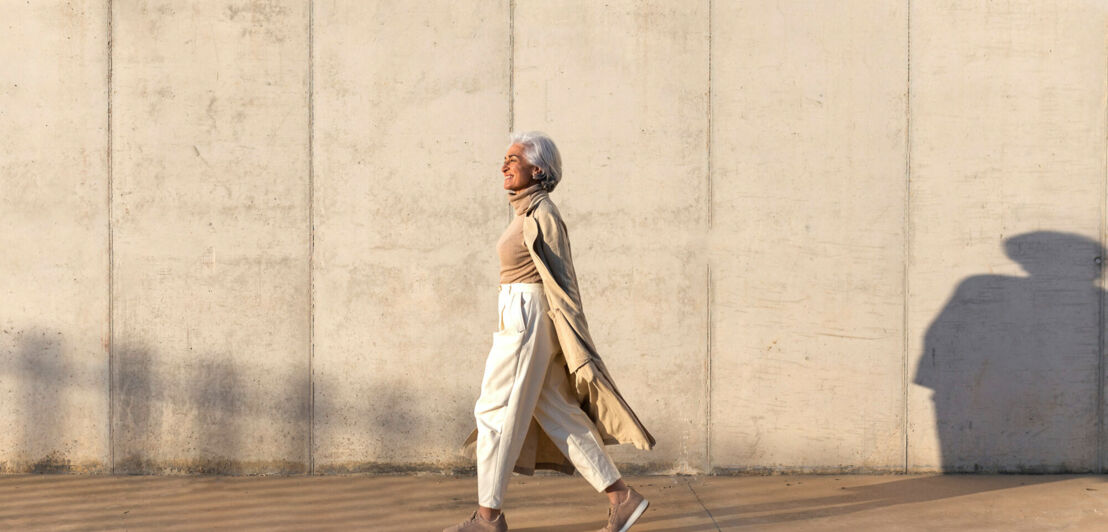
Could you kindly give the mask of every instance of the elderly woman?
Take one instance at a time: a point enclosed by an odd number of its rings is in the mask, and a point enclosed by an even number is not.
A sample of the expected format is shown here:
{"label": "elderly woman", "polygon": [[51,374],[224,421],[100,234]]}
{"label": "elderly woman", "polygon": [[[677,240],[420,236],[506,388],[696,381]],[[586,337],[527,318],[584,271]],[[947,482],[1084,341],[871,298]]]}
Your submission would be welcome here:
{"label": "elderly woman", "polygon": [[499,324],[484,370],[481,393],[474,410],[477,426],[464,445],[477,456],[479,508],[470,519],[445,531],[507,531],[506,519],[499,509],[512,471],[531,475],[535,469],[551,469],[570,474],[576,469],[599,492],[606,492],[610,505],[607,531],[627,531],[649,505],[647,500],[625,484],[603,445],[630,443],[641,449],[650,449],[656,443],[618,392],[592,341],[582,307],[566,227],[549,194],[561,180],[561,158],[553,141],[541,132],[513,133],[501,170],[510,205],[516,213],[496,245],[500,263]]}

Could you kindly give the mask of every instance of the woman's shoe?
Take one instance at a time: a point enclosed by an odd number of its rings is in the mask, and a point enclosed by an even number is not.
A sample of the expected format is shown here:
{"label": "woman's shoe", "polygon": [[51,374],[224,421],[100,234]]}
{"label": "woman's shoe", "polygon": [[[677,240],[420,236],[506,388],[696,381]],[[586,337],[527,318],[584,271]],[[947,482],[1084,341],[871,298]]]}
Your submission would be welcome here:
{"label": "woman's shoe", "polygon": [[628,494],[626,500],[609,508],[609,517],[607,526],[599,532],[627,532],[645,511],[649,505],[649,501],[632,488],[628,488]]}
{"label": "woman's shoe", "polygon": [[493,521],[489,521],[478,515],[477,511],[475,511],[468,520],[454,526],[446,528],[443,532],[507,532],[508,528],[503,513],[498,514],[497,518]]}

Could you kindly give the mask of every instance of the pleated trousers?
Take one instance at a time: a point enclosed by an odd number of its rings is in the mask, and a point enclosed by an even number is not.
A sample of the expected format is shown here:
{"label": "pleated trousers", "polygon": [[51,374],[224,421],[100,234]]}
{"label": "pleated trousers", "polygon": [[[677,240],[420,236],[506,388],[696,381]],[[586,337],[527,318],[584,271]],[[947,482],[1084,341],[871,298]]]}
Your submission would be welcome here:
{"label": "pleated trousers", "polygon": [[576,402],[561,353],[541,283],[513,283],[500,285],[498,301],[499,329],[493,335],[493,344],[486,361],[480,396],[474,409],[478,432],[476,449],[479,505],[500,509],[508,482],[521,449],[532,416],[592,487],[601,492],[620,478],[620,473],[606,452],[601,438],[592,422]]}

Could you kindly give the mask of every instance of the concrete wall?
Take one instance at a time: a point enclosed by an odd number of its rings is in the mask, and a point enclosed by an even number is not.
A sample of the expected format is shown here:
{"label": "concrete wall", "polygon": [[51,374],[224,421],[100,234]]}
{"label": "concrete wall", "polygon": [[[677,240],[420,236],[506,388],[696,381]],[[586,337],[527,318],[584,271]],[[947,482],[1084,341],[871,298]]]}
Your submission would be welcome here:
{"label": "concrete wall", "polygon": [[908,466],[913,469],[991,470],[1016,468],[1040,471],[1097,469],[1108,456],[1097,432],[1103,433],[1104,341],[1104,296],[1097,257],[1104,257],[1106,180],[1106,2],[963,4],[963,2],[913,3],[911,63],[911,192],[909,196],[908,331],[909,346],[908,427]]}
{"label": "concrete wall", "polygon": [[110,470],[109,361],[110,337],[109,269],[108,66],[108,13],[101,2],[3,2],[2,9],[5,30],[0,45],[0,125],[3,147],[0,164],[0,298],[0,472],[68,470],[98,472]]}
{"label": "concrete wall", "polygon": [[717,3],[713,14],[712,213],[712,385],[711,465],[742,470],[784,467],[814,470],[866,469],[886,470],[900,468],[903,451],[902,421],[903,307],[907,14],[905,5],[875,0],[812,5],[786,2]]}
{"label": "concrete wall", "polygon": [[1105,293],[1100,278],[1108,197],[1108,3],[852,1],[834,4],[774,1],[310,1],[114,2],[0,2],[9,29],[0,40],[0,133],[10,150],[0,161],[0,241],[9,252],[0,269],[0,470],[142,473],[311,473],[470,469],[456,449],[473,425],[471,412],[495,319],[496,239],[510,216],[497,173],[510,130],[543,129],[559,141],[567,177],[553,196],[567,220],[592,332],[625,397],[660,441],[654,452],[609,448],[625,470],[660,472],[829,471],[1094,471],[1108,460],[1104,384]]}
{"label": "concrete wall", "polygon": [[116,472],[182,471],[305,472],[309,461],[309,227],[308,6],[301,2],[112,2],[112,143],[113,448]]}
{"label": "concrete wall", "polygon": [[566,176],[553,195],[568,224],[582,295],[593,336],[619,388],[660,443],[647,455],[630,448],[613,450],[613,459],[640,464],[652,470],[705,471],[707,403],[706,382],[707,271],[702,240],[707,218],[708,11],[706,2],[632,1],[617,2],[519,2],[515,9],[515,56],[514,127],[543,130],[559,141]]}
{"label": "concrete wall", "polygon": [[418,4],[353,1],[316,3],[314,53],[315,85],[314,258],[315,330],[314,373],[315,395],[314,454],[318,472],[373,471],[403,468],[465,467],[456,450],[468,432],[489,339],[488,316],[495,325],[496,258],[492,253],[504,219],[504,197],[490,192],[504,147],[508,112],[508,8],[501,2],[422,2]]}

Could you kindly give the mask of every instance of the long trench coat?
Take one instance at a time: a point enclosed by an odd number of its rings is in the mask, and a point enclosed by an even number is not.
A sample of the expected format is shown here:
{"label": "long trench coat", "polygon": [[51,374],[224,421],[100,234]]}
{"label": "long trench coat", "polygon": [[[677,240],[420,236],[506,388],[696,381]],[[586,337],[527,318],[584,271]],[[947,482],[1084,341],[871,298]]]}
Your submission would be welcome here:
{"label": "long trench coat", "polygon": [[[528,208],[524,212],[523,231],[524,241],[541,278],[549,307],[548,315],[553,322],[571,385],[581,407],[595,425],[605,444],[630,443],[643,450],[651,449],[657,442],[641,423],[619,392],[599,355],[589,332],[580,297],[566,228],[559,212],[545,190],[533,192]],[[572,475],[574,467],[532,416],[520,455],[514,467],[514,472],[530,475],[537,469],[550,469]],[[477,432],[475,428],[464,442],[463,450],[470,458],[475,455]]]}

